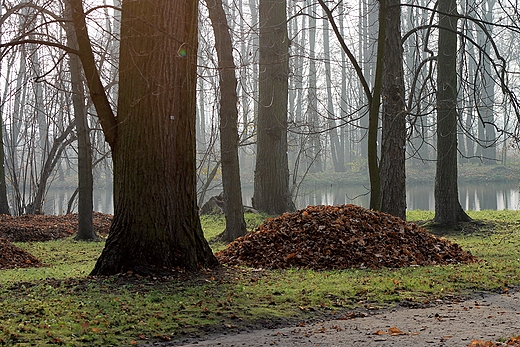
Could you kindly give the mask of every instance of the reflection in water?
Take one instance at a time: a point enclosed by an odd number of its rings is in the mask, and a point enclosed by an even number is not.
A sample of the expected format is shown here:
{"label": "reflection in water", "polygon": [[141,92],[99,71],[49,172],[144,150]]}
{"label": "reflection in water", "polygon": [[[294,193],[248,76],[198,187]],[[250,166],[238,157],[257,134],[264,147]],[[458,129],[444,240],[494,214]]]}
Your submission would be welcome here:
{"label": "reflection in water", "polygon": [[[514,210],[520,210],[520,191],[516,183],[511,183],[469,184],[460,183],[459,186],[459,195],[462,206],[465,210],[501,210],[505,209]],[[327,187],[303,187],[300,191],[295,203],[299,209],[311,205],[333,205],[350,203],[366,207],[369,207],[369,191],[368,187],[359,185],[332,185]],[[433,183],[430,185],[425,184],[419,185],[409,185],[407,188],[407,208],[410,210],[435,210],[434,190]],[[244,201],[250,201],[252,195],[252,191],[244,191]]]}
{"label": "reflection in water", "polygon": [[[512,210],[520,210],[520,191],[516,183],[465,184],[461,183],[459,187],[459,195],[462,206],[465,210],[501,210],[505,209]],[[307,186],[301,188],[295,202],[298,209],[304,208],[309,205],[335,205],[351,203],[365,207],[369,207],[369,190],[367,186],[357,185],[332,185],[315,187]],[[409,185],[407,189],[407,209],[412,210],[434,210],[435,206],[433,188],[433,184]],[[64,214],[67,210],[67,204],[74,190],[58,189],[51,189],[48,193],[45,203],[44,210],[46,214]],[[113,214],[113,206],[112,189],[95,189],[94,194],[94,211]],[[245,205],[250,205],[254,189],[245,187],[243,191],[243,200]],[[208,198],[213,195],[217,195],[221,192],[217,191],[208,193]],[[77,212],[77,201],[72,210]]]}
{"label": "reflection in water", "polygon": [[[66,213],[69,200],[74,192],[74,189],[50,189],[46,197],[44,204],[44,213],[52,215],[61,215]],[[95,189],[93,197],[94,202],[93,210],[99,212],[113,214],[113,207],[112,188],[107,189]],[[77,196],[71,210],[75,213],[77,212]]]}

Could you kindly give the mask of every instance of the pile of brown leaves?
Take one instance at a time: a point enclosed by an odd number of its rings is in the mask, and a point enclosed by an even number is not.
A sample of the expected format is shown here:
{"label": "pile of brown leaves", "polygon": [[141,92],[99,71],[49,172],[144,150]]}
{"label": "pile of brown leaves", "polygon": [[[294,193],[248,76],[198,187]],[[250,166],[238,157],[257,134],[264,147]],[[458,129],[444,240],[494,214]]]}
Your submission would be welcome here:
{"label": "pile of brown leaves", "polygon": [[[37,258],[25,251],[15,246],[10,242],[29,242],[48,241],[70,236],[77,231],[78,218],[77,214],[70,214],[61,216],[45,215],[32,215],[16,216],[0,215],[0,269],[7,269],[27,267],[38,267],[43,265]],[[112,215],[95,212],[93,220],[95,232],[99,235],[107,236],[112,220]]]}
{"label": "pile of brown leaves", "polygon": [[[16,216],[0,215],[0,236],[7,239],[12,242],[28,242],[47,241],[70,236],[76,232],[78,223],[78,218],[77,214],[59,215],[58,216],[50,215],[30,215]],[[93,222],[95,232],[99,235],[107,236],[112,220],[112,215],[104,214],[98,212],[94,212]]]}
{"label": "pile of brown leaves", "polygon": [[14,245],[8,240],[4,238],[0,238],[0,250],[1,254],[0,259],[0,269],[26,268],[27,267],[37,267],[42,266],[42,263],[35,257],[26,251],[19,248]]}
{"label": "pile of brown leaves", "polygon": [[265,222],[253,232],[232,242],[226,249],[216,254],[220,262],[230,265],[244,265],[256,268],[283,269],[292,267],[319,270],[354,268],[395,268],[416,265],[427,265],[476,262],[476,258],[458,246],[443,238],[438,238],[414,224],[406,222],[396,217],[349,204],[338,206],[311,206],[293,213],[288,213]]}

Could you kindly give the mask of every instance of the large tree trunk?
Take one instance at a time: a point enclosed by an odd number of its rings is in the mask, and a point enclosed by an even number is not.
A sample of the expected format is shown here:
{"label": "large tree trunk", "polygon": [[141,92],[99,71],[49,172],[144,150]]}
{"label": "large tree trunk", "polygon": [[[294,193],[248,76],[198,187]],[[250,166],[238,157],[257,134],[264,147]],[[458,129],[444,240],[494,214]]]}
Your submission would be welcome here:
{"label": "large tree trunk", "polygon": [[289,56],[288,52],[289,42],[287,31],[286,0],[261,0],[259,7],[260,45],[259,76],[259,107],[257,125],[257,153],[254,180],[253,208],[275,215],[296,209],[290,195],[289,182],[287,131],[288,76],[289,72],[288,60]]}
{"label": "large tree trunk", "polygon": [[219,124],[220,134],[220,142],[222,169],[222,178],[225,208],[226,228],[221,236],[221,240],[230,242],[247,233],[243,209],[238,152],[239,137],[237,128],[238,114],[237,80],[235,73],[236,68],[234,63],[232,43],[226,16],[223,7],[222,0],[206,0],[207,5],[215,36],[215,45],[218,57],[220,93],[220,120]]}
{"label": "large tree trunk", "polygon": [[[195,138],[196,102],[195,97],[197,53],[197,1],[137,0],[123,2],[122,9],[118,111],[118,119],[110,117],[110,112],[103,112],[105,101],[96,100],[96,106],[107,140],[111,144],[114,169],[114,218],[105,247],[91,275],[109,275],[127,271],[145,274],[168,272],[176,268],[192,270],[216,264],[216,259],[203,235],[196,202],[195,161]],[[89,43],[86,27],[81,25],[84,16],[80,0],[71,0],[75,5],[75,29],[78,34],[81,59],[85,70],[93,68],[93,60],[84,44]],[[91,93],[100,84],[95,75],[86,73]]]}
{"label": "large tree trunk", "polygon": [[401,42],[401,17],[400,0],[389,0],[385,52],[385,59],[382,92],[383,105],[382,118],[382,141],[380,170],[382,195],[381,210],[406,220],[406,194],[405,171],[405,148],[406,132],[405,109],[405,93],[403,63],[403,50]]}
{"label": "large tree trunk", "polygon": [[437,160],[435,184],[435,223],[451,225],[461,221],[466,221],[470,219],[463,210],[459,202],[458,192],[457,147],[457,73],[456,69],[457,45],[457,16],[457,5],[455,0],[439,0],[438,4],[440,29],[438,41],[437,74]]}

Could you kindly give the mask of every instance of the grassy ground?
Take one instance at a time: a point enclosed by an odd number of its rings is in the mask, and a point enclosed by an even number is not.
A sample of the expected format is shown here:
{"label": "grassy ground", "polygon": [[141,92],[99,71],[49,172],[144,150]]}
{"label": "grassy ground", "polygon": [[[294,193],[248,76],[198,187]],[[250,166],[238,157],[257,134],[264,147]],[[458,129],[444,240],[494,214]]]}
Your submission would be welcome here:
{"label": "grassy ground", "polygon": [[[469,214],[479,222],[465,224],[457,231],[434,230],[470,251],[483,261],[475,264],[455,266],[416,267],[393,270],[356,270],[321,272],[302,270],[273,271],[244,268],[231,269],[225,268],[203,272],[194,278],[184,279],[139,278],[130,275],[108,278],[91,278],[87,277],[103,247],[103,243],[79,243],[69,239],[39,243],[17,244],[42,260],[48,267],[0,271],[0,344],[27,346],[51,344],[70,346],[111,346],[134,345],[153,340],[167,340],[212,332],[232,331],[246,327],[261,327],[282,322],[297,321],[326,314],[338,313],[362,307],[384,307],[400,301],[423,303],[448,295],[461,295],[481,290],[503,291],[512,286],[518,286],[520,281],[520,211],[482,211]],[[213,217],[204,217],[202,221],[208,240],[222,231],[223,220]],[[426,220],[433,217],[432,212],[410,211],[408,220]],[[261,223],[261,217],[249,215],[247,224],[252,227]],[[225,245],[211,244],[217,250]]]}

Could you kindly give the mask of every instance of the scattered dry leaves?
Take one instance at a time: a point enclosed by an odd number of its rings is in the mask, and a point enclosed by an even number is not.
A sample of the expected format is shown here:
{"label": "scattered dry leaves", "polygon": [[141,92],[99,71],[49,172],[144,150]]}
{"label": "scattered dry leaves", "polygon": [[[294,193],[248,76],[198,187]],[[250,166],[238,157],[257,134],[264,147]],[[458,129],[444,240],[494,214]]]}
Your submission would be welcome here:
{"label": "scattered dry leaves", "polygon": [[468,263],[478,261],[474,256],[444,238],[438,238],[413,223],[409,223],[391,215],[349,204],[334,206],[311,206],[293,213],[286,213],[281,216],[267,220],[253,232],[232,242],[226,249],[216,254],[220,262],[230,265],[244,265],[256,268],[283,269],[291,267],[320,270],[355,268],[396,268],[417,265]]}
{"label": "scattered dry leaves", "polygon": [[505,346],[510,347],[520,347],[520,335],[516,337],[511,337],[505,342],[500,342],[496,343],[491,341],[477,340],[472,340],[470,344],[468,344],[468,347],[501,347]]}

